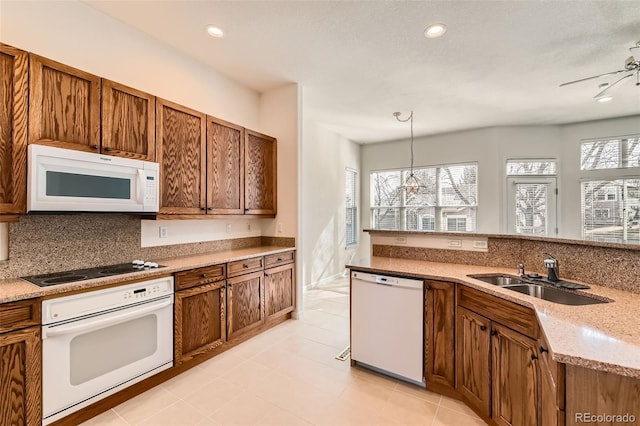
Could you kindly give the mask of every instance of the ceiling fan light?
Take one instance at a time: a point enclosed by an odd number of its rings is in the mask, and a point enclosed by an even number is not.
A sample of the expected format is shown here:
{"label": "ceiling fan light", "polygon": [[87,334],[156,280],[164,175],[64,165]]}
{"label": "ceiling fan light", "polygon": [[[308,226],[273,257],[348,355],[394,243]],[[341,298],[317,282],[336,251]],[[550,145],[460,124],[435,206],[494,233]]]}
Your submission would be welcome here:
{"label": "ceiling fan light", "polygon": [[601,96],[597,98],[596,99],[597,102],[601,103],[605,103],[609,102],[613,100],[613,97],[608,95],[604,95],[606,96]]}
{"label": "ceiling fan light", "polygon": [[425,37],[430,38],[436,38],[442,36],[446,32],[447,28],[445,24],[441,23],[435,23],[426,27],[425,31],[424,32]]}

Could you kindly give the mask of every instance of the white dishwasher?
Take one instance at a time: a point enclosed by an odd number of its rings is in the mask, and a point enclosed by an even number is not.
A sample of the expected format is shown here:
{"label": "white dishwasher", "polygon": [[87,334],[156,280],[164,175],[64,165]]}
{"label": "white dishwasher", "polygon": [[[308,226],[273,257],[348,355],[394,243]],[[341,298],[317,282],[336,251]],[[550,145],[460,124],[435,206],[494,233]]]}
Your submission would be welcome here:
{"label": "white dishwasher", "polygon": [[419,280],[378,275],[353,271],[351,277],[351,360],[417,384],[424,384],[423,366],[424,362],[423,328],[424,312],[423,281]]}

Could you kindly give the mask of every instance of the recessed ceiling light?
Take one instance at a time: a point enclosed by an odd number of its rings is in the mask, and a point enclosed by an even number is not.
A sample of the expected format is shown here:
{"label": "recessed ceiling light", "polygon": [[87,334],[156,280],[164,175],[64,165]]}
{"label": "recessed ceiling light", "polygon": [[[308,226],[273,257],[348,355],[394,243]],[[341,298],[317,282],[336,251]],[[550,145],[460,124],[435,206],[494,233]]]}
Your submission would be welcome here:
{"label": "recessed ceiling light", "polygon": [[426,29],[425,28],[424,35],[428,38],[436,38],[441,36],[445,33],[447,28],[445,24],[441,23],[437,23],[429,25]]}
{"label": "recessed ceiling light", "polygon": [[208,25],[206,28],[207,33],[213,37],[215,37],[220,38],[224,36],[224,31],[220,28],[214,25]]}
{"label": "recessed ceiling light", "polygon": [[614,98],[611,96],[610,96],[606,95],[608,96],[603,96],[596,98],[596,101],[600,103],[604,103],[609,102]]}

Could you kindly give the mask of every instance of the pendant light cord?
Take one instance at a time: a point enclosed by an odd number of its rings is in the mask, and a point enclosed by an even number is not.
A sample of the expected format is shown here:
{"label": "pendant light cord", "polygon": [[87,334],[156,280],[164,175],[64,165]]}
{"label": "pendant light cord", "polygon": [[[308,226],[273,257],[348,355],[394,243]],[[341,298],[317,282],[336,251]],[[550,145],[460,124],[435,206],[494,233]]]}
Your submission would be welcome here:
{"label": "pendant light cord", "polygon": [[410,152],[411,156],[410,160],[410,176],[414,175],[413,174],[414,156],[414,150],[413,141],[414,137],[413,126],[413,111],[411,111],[409,117],[406,119],[400,119],[399,117],[401,113],[400,112],[396,112],[393,114],[399,122],[405,122],[410,121]]}

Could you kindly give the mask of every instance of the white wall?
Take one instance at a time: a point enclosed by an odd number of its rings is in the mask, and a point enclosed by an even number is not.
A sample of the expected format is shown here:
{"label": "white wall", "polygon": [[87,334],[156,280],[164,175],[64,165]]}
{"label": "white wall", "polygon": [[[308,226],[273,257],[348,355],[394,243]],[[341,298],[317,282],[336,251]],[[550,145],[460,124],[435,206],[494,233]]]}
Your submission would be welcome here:
{"label": "white wall", "polygon": [[345,249],[345,168],[355,169],[358,173],[358,180],[362,175],[360,168],[360,146],[328,130],[317,123],[304,119],[304,142],[302,156],[302,208],[303,214],[300,225],[302,238],[301,247],[303,260],[302,282],[304,286],[310,286],[343,272],[345,266],[356,253],[357,246]]}
{"label": "white wall", "polygon": [[301,138],[301,130],[299,124],[301,120],[301,88],[296,84],[289,84],[263,93],[260,99],[259,125],[256,130],[277,138],[277,196],[278,210],[276,219],[263,219],[262,230],[264,236],[287,237],[298,237],[298,148]]}
{"label": "white wall", "polygon": [[[277,89],[262,95],[237,83],[219,72],[80,2],[68,1],[0,2],[0,41],[138,89],[240,125],[275,136],[279,139],[278,153],[280,174],[278,196],[284,232],[281,236],[296,236],[297,206],[297,143],[298,119],[297,84]],[[150,246],[253,236],[263,228],[261,220],[225,220],[167,221],[141,221],[142,246]],[[161,226],[168,227],[169,237],[161,240],[157,229]],[[269,224],[267,231],[269,236],[276,227]],[[227,223],[232,223],[232,232],[226,233]],[[247,230],[246,222],[251,224],[251,231]]]}

